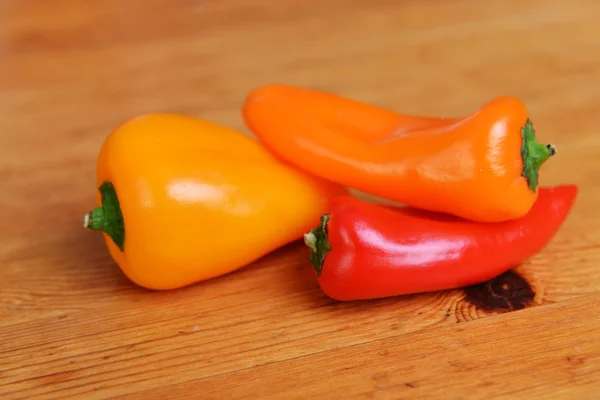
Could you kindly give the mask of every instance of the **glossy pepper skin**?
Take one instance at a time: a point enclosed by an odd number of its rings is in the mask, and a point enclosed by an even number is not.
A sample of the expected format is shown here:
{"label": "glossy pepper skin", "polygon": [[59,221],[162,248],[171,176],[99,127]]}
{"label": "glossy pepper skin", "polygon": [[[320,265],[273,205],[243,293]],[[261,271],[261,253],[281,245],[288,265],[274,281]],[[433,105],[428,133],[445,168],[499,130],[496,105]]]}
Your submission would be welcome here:
{"label": "glossy pepper skin", "polygon": [[322,91],[286,85],[273,84],[257,88],[248,95],[242,112],[248,127],[261,142],[278,156],[318,176],[390,200],[423,209],[446,213],[480,222],[498,222],[520,218],[528,212],[537,198],[539,168],[545,160],[555,153],[554,146],[538,144],[527,110],[521,100],[508,96],[495,98],[471,114],[461,118],[436,118],[405,115]]}
{"label": "glossy pepper skin", "polygon": [[321,225],[305,235],[305,242],[311,249],[310,257],[321,289],[331,298],[342,301],[361,300],[457,288],[485,282],[511,269],[543,248],[556,233],[569,213],[577,195],[577,186],[564,185],[551,188],[540,188],[538,199],[530,211],[520,219],[497,223],[480,223],[442,214],[405,207],[397,208],[370,203],[348,196],[342,196],[333,200],[329,213],[322,216]]}
{"label": "glossy pepper skin", "polygon": [[108,136],[101,149],[97,161],[98,208],[86,215],[84,225],[103,232],[106,245],[112,257],[130,280],[143,287],[159,290],[174,289],[228,273],[244,266],[286,243],[300,239],[326,209],[330,197],[346,193],[345,189],[299,170],[277,159],[255,140],[231,129],[187,116],[163,114],[153,114],[135,118],[121,125]]}

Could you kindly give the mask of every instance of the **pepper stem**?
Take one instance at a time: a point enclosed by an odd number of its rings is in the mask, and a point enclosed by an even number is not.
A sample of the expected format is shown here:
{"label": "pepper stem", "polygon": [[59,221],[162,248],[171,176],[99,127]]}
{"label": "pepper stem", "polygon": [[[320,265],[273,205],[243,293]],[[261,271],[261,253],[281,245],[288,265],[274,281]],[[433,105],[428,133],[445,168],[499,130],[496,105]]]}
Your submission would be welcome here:
{"label": "pepper stem", "polygon": [[304,241],[307,247],[311,249],[310,257],[309,258],[318,276],[321,276],[324,260],[326,255],[331,249],[331,247],[327,237],[327,226],[330,216],[329,214],[325,214],[321,217],[319,226],[304,235]]}
{"label": "pepper stem", "polygon": [[98,188],[101,196],[102,205],[94,209],[85,215],[83,225],[86,228],[103,232],[107,234],[119,248],[122,252],[124,249],[124,244],[125,234],[124,223],[117,194],[115,189],[112,183],[106,181]]}
{"label": "pepper stem", "polygon": [[556,153],[556,149],[554,145],[550,144],[545,145],[537,142],[531,120],[528,119],[525,124],[521,129],[521,134],[523,141],[521,153],[523,164],[522,176],[527,179],[528,186],[532,191],[536,192],[538,187],[539,177],[539,170],[541,166],[545,161]]}

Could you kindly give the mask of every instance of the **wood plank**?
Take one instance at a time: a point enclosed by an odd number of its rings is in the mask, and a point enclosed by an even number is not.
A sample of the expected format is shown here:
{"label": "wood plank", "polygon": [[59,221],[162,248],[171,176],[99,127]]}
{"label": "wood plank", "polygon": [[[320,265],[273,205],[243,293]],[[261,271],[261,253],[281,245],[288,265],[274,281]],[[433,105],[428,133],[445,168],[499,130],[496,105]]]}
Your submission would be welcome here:
{"label": "wood plank", "polygon": [[[433,307],[423,306],[421,313],[408,313],[404,304],[415,300],[406,299],[359,306],[323,303],[312,307],[275,306],[275,301],[264,300],[260,306],[224,298],[222,309],[201,310],[179,307],[166,312],[173,304],[165,302],[150,302],[138,307],[101,310],[91,315],[55,320],[40,320],[3,329],[0,333],[0,394],[12,398],[61,398],[78,395],[111,398],[129,395],[186,398],[200,392],[203,398],[331,398],[332,393],[371,398],[420,395],[435,398],[445,396],[481,398],[519,394],[520,398],[600,393],[600,382],[594,374],[600,372],[600,344],[597,333],[600,328],[600,293],[564,302],[458,324],[451,318],[434,323],[428,311],[439,308],[431,298]],[[418,320],[431,322],[425,329],[412,330]],[[246,303],[256,314],[241,316]]]}
{"label": "wood plank", "polygon": [[[7,0],[0,3],[0,398],[167,398],[180,397],[223,398],[331,398],[340,392],[355,398],[598,398],[600,275],[600,215],[598,211],[600,159],[599,62],[600,2],[593,0],[491,0],[484,3],[473,0],[286,1],[98,0],[92,3],[69,0]],[[543,167],[542,184],[576,183],[582,190],[571,215],[548,247],[500,279],[522,277],[532,296],[489,310],[477,302],[498,299],[486,286],[342,305],[326,298],[315,283],[303,243],[293,243],[232,274],[177,291],[156,294],[129,283],[110,258],[100,237],[81,228],[82,216],[95,201],[95,158],[105,136],[122,121],[146,112],[175,112],[200,117],[249,133],[242,120],[239,109],[248,90],[268,82],[282,82],[324,89],[402,112],[426,115],[465,115],[495,96],[509,93],[525,100],[541,139],[556,143],[559,155]]]}

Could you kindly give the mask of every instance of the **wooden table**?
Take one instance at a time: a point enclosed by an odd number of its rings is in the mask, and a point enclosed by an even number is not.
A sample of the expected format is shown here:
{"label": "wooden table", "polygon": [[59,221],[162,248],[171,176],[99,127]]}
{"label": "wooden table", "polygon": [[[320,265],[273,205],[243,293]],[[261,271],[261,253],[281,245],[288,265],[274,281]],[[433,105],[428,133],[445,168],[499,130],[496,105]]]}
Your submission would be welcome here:
{"label": "wooden table", "polygon": [[[600,397],[600,215],[598,211],[600,164],[600,4],[597,0],[543,1],[494,0],[338,1],[147,0],[143,1],[5,0],[0,5],[0,395],[5,399],[110,398],[189,398],[212,399],[265,398],[331,399],[342,398],[547,398],[591,399]],[[95,201],[95,157],[104,138],[118,124],[138,114],[159,111],[198,116],[248,133],[240,115],[240,107],[249,89],[273,81],[315,87],[407,113],[431,115],[466,115],[496,95],[511,94],[525,100],[542,141],[557,143],[559,154],[544,166],[542,184],[575,183],[582,189],[572,214],[548,247],[513,271],[534,293],[519,303],[502,303],[485,310],[464,289],[364,302],[336,303],[321,293],[311,273],[303,244],[296,242],[235,273],[177,291],[158,293],[142,290],[127,280],[110,258],[100,236],[81,228],[82,216]],[[485,285],[476,289],[479,299],[490,299]]]}

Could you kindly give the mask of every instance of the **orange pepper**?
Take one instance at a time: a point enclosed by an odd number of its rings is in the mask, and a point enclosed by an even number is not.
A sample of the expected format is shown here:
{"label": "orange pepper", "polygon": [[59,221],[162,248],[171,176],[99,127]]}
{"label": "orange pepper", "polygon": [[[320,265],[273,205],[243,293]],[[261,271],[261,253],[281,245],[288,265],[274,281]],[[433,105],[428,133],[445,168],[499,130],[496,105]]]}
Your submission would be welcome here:
{"label": "orange pepper", "polygon": [[279,247],[301,238],[326,209],[331,197],[347,193],[344,188],[301,171],[276,158],[253,139],[235,131],[209,122],[180,115],[153,114],[132,119],[120,126],[108,136],[101,149],[97,161],[98,207],[85,216],[84,226],[102,232],[110,254],[129,279],[143,287],[159,290],[174,289],[234,271]]}
{"label": "orange pepper", "polygon": [[516,98],[508,96],[495,98],[471,114],[460,118],[437,118],[406,115],[325,92],[286,85],[272,84],[255,89],[248,96],[243,109],[243,115],[247,125],[262,143],[278,156],[316,175],[382,198],[427,210],[441,212],[480,222],[497,222],[520,218],[529,211],[537,198],[538,172],[543,162],[556,152],[554,146],[538,144],[525,105]]}

